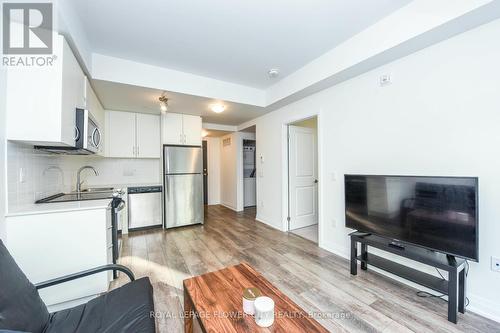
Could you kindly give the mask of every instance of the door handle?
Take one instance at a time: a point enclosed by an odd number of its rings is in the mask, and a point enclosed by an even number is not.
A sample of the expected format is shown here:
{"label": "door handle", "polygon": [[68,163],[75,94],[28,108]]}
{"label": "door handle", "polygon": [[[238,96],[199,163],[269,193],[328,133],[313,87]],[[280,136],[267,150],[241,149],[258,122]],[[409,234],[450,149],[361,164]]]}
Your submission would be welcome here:
{"label": "door handle", "polygon": [[314,183],[317,184],[318,182],[317,178],[316,180],[315,178]]}
{"label": "door handle", "polygon": [[166,176],[165,180],[166,194],[166,198],[168,202],[170,198],[170,193],[169,178],[170,177]]}

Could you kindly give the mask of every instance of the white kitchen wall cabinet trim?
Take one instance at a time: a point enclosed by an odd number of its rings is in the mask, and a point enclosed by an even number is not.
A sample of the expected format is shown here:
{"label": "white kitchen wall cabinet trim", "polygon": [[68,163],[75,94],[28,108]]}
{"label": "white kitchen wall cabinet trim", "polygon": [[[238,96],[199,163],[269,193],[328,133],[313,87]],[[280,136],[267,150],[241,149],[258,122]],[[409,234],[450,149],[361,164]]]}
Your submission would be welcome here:
{"label": "white kitchen wall cabinet trim", "polygon": [[107,157],[124,158],[160,158],[160,116],[156,115],[127,112],[113,111],[106,111],[106,137]]}
{"label": "white kitchen wall cabinet trim", "polygon": [[69,46],[62,36],[57,36],[53,43],[55,59],[52,66],[33,67],[25,68],[14,67],[7,70],[7,84],[6,127],[8,140],[19,141],[37,145],[66,146],[75,146],[75,122],[76,108],[85,108],[85,76]]}
{"label": "white kitchen wall cabinet trim", "polygon": [[167,113],[162,116],[162,144],[190,145],[201,146],[202,140],[202,121],[201,117],[197,116],[188,115],[172,113]]}

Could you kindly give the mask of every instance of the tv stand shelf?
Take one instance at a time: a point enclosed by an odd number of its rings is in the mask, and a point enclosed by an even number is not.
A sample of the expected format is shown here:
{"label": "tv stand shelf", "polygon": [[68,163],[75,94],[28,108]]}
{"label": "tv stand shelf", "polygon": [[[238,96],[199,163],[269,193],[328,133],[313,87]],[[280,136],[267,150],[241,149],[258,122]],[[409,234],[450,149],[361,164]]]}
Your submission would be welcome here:
{"label": "tv stand shelf", "polygon": [[[357,262],[360,261],[362,270],[367,270],[369,265],[373,266],[448,296],[448,320],[454,323],[457,322],[457,312],[465,313],[465,260],[456,258],[445,254],[410,245],[396,246],[392,244],[390,239],[374,235],[355,232],[350,234],[351,240],[351,275],[357,275]],[[368,252],[368,246],[369,246],[432,266],[448,272],[448,281],[441,278],[389,260]],[[358,255],[358,243],[361,243],[361,253]]]}

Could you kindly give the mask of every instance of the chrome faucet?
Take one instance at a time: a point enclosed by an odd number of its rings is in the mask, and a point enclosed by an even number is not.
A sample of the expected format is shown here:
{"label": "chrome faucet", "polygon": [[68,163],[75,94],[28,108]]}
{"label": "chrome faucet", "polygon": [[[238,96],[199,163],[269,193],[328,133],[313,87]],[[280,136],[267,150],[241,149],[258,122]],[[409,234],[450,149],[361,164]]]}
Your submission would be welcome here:
{"label": "chrome faucet", "polygon": [[90,169],[93,170],[95,175],[98,176],[99,174],[97,170],[94,167],[90,166],[82,166],[77,172],[77,173],[76,192],[79,193],[81,192],[81,186],[83,182],[84,181],[80,181],[81,177],[81,172],[86,169]]}

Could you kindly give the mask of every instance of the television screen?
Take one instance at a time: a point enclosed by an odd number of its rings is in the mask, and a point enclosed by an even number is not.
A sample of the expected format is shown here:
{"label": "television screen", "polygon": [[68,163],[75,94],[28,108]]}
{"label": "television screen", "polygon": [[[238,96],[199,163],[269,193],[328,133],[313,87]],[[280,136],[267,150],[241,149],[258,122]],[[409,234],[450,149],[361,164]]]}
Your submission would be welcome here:
{"label": "television screen", "polygon": [[399,241],[409,243],[453,255],[478,261],[478,179],[465,177],[435,177],[401,176],[345,175],[345,204],[346,226],[359,231],[386,237]]}

